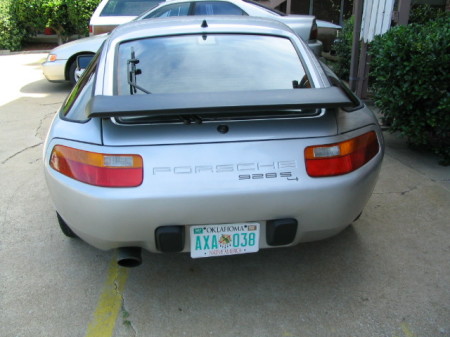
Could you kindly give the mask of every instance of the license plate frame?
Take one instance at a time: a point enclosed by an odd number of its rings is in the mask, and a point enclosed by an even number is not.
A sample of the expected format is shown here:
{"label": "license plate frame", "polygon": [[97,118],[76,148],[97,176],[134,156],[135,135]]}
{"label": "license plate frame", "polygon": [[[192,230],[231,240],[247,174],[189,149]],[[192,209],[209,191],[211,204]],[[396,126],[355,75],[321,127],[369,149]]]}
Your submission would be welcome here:
{"label": "license plate frame", "polygon": [[203,258],[221,256],[238,255],[242,254],[255,253],[259,251],[260,224],[255,221],[250,223],[213,224],[190,226],[190,246],[191,258]]}

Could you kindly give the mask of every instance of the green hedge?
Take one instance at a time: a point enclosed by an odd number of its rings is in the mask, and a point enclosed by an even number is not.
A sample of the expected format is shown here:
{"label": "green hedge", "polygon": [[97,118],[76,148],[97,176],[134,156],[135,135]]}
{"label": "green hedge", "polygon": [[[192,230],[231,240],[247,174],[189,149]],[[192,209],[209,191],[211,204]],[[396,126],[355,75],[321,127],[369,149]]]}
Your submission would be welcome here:
{"label": "green hedge", "polygon": [[12,5],[14,0],[0,0],[0,49],[12,50],[16,50],[20,49],[24,39],[27,35],[26,29],[17,24],[17,18],[13,10]]}
{"label": "green hedge", "polygon": [[353,38],[354,22],[354,16],[344,21],[342,30],[339,33],[339,38],[334,42],[333,47],[336,53],[337,61],[332,66],[333,71],[343,80],[348,81],[349,79]]}
{"label": "green hedge", "polygon": [[88,27],[89,22],[91,17],[101,0],[85,0],[81,1],[77,0],[73,0],[67,1],[68,16],[75,29],[76,34],[84,36],[88,36],[89,32]]}
{"label": "green hedge", "polygon": [[445,15],[445,11],[432,7],[427,4],[413,4],[410,13],[409,22],[410,24],[414,23],[421,24],[427,24],[432,21],[440,17]]}
{"label": "green hedge", "polygon": [[91,16],[101,0],[0,0],[0,49],[7,49],[16,50],[20,49],[26,38],[41,32],[47,27],[53,28],[57,33],[61,42],[66,41],[69,36],[76,34],[82,36],[88,36],[88,24]]}
{"label": "green hedge", "polygon": [[449,13],[425,24],[413,24],[395,27],[385,34],[376,38],[371,45],[370,50],[372,56],[371,65],[371,76],[373,80],[371,87],[373,91],[375,102],[383,114],[385,119],[391,123],[391,131],[398,131],[407,137],[410,144],[416,147],[430,149],[439,155],[443,164],[450,164],[450,17]]}
{"label": "green hedge", "polygon": [[46,26],[55,30],[60,37],[65,41],[67,40],[69,36],[76,34],[82,36],[87,36],[89,32],[88,30],[88,26],[90,18],[100,1],[101,0],[85,0],[81,1],[77,0],[41,0],[42,4],[43,15],[46,19]]}

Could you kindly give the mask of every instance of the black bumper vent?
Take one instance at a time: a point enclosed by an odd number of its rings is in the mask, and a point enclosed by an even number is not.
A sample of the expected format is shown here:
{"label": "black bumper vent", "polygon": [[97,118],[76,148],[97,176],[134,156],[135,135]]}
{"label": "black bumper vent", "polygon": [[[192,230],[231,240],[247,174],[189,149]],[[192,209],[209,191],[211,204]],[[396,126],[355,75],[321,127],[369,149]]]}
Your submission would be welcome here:
{"label": "black bumper vent", "polygon": [[185,230],[183,226],[163,226],[165,227],[160,227],[155,230],[156,245],[158,250],[162,252],[180,252],[184,249],[185,241]]}
{"label": "black bumper vent", "polygon": [[266,240],[269,246],[278,246],[287,245],[293,242],[295,238],[297,231],[298,224],[296,219],[279,219],[275,220],[270,220],[266,222]]}

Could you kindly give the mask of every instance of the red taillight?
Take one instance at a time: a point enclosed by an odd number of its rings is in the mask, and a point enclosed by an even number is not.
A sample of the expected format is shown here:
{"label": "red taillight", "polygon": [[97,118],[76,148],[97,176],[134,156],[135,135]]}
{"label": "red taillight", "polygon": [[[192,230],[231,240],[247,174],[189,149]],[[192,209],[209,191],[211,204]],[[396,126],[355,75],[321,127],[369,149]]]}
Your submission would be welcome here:
{"label": "red taillight", "polygon": [[305,149],[305,155],[306,169],[309,176],[314,177],[321,177],[341,175],[349,173],[359,168],[365,164],[379,152],[379,145],[376,133],[372,131],[361,136],[340,143],[325,145],[311,146]]}
{"label": "red taillight", "polygon": [[315,19],[314,19],[311,32],[310,35],[310,40],[317,40],[318,34],[318,27]]}
{"label": "red taillight", "polygon": [[56,145],[53,149],[50,159],[50,167],[63,174],[78,181],[97,186],[108,187],[135,187],[140,185],[143,180],[143,164],[142,157],[138,155],[128,154],[104,154],[84,151],[60,145]]}

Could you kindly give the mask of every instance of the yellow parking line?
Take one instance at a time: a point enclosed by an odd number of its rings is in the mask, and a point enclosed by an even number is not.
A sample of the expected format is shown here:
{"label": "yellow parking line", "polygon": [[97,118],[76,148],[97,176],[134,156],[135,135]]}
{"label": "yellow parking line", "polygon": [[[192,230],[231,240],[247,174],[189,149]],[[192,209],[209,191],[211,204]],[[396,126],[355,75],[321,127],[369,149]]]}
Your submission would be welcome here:
{"label": "yellow parking line", "polygon": [[117,318],[122,306],[123,298],[123,292],[128,276],[128,269],[118,266],[114,257],[110,265],[105,283],[99,298],[97,306],[92,319],[88,326],[85,337],[111,337],[113,334]]}
{"label": "yellow parking line", "polygon": [[403,322],[401,325],[402,330],[406,337],[416,337],[416,335],[412,332],[407,323]]}

